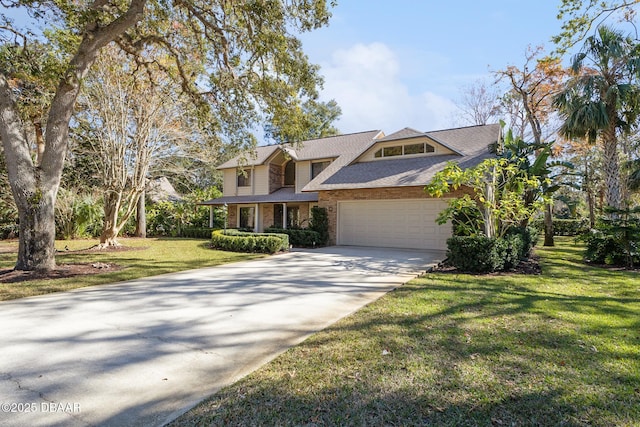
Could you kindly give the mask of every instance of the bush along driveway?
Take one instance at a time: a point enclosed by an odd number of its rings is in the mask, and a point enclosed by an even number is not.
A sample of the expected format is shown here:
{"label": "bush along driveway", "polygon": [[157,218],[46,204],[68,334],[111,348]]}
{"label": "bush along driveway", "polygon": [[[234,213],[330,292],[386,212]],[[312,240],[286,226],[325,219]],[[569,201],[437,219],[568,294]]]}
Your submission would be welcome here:
{"label": "bush along driveway", "polygon": [[637,273],[586,266],[581,261],[582,248],[575,247],[572,240],[561,240],[555,248],[539,248],[543,274],[530,276],[507,274],[481,276],[451,273],[430,273],[407,284],[303,342],[244,379],[225,389],[174,422],[172,426],[203,425],[428,425],[448,426],[505,425],[640,426],[640,278]]}

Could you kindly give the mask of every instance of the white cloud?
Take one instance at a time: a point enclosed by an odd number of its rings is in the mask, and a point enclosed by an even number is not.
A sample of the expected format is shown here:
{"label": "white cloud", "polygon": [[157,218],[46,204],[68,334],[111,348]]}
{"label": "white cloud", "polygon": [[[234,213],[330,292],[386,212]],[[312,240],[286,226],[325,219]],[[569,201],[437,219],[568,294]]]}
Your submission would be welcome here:
{"label": "white cloud", "polygon": [[456,107],[452,101],[433,92],[411,93],[408,84],[402,80],[400,70],[404,65],[390,48],[382,43],[372,43],[367,45],[357,44],[347,49],[342,49],[334,52],[328,64],[322,64],[322,72],[326,78],[322,96],[324,100],[335,99],[342,109],[342,117],[336,126],[344,133],[355,132],[374,129],[382,129],[388,134],[408,126],[423,131],[427,131],[450,127],[452,114]]}

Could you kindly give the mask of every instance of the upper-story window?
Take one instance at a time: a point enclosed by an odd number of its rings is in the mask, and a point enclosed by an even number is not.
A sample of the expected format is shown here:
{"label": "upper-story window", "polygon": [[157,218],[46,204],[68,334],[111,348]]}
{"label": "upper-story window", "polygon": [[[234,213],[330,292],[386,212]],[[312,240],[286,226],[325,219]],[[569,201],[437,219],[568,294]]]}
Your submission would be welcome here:
{"label": "upper-story window", "polygon": [[311,167],[311,179],[313,179],[317,177],[331,162],[329,161],[324,161],[320,162],[312,162]]}
{"label": "upper-story window", "polygon": [[429,144],[425,143],[416,143],[414,144],[410,144],[384,147],[375,152],[374,157],[376,158],[411,155],[430,153],[435,152],[435,148]]}
{"label": "upper-story window", "polygon": [[244,173],[240,173],[237,177],[237,186],[240,187],[250,187],[251,185],[251,170],[245,170]]}
{"label": "upper-story window", "polygon": [[295,162],[291,161],[290,161],[286,164],[284,172],[284,185],[287,186],[294,186],[295,184]]}

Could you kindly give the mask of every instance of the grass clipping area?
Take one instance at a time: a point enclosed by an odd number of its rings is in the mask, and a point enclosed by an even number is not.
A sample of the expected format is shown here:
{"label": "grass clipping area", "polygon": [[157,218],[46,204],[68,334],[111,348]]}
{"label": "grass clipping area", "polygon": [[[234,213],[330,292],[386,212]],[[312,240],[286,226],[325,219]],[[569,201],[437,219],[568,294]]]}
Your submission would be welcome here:
{"label": "grass clipping area", "polygon": [[[54,279],[40,278],[12,283],[0,282],[0,301],[71,290],[77,288],[112,283],[144,277],[240,261],[264,256],[260,254],[249,254],[220,251],[211,249],[208,240],[173,238],[150,238],[146,239],[122,238],[118,240],[124,246],[118,250],[91,250],[98,242],[89,240],[56,241],[56,261],[63,271],[66,265],[81,264],[91,265],[96,264],[117,265],[116,269],[102,273],[99,269],[93,274]],[[14,268],[17,256],[18,244],[14,241],[2,241],[0,245],[0,270]]]}
{"label": "grass clipping area", "polygon": [[637,272],[614,271],[582,265],[581,251],[568,240],[561,240],[556,248],[540,248],[542,275],[506,275],[478,276],[462,274],[431,273],[409,283],[295,347],[232,386],[227,387],[174,422],[171,426],[226,425],[322,425],[555,426],[640,426],[640,279]]}

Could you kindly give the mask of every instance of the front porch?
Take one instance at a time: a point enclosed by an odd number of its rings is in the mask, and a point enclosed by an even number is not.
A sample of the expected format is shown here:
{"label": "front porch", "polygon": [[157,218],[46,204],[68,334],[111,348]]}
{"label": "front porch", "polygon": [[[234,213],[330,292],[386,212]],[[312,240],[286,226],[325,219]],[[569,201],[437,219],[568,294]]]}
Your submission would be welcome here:
{"label": "front porch", "polygon": [[224,206],[226,207],[226,227],[231,228],[238,228],[252,230],[257,233],[271,227],[287,229],[307,227],[312,206],[317,206],[318,197],[317,193],[295,193],[294,188],[282,188],[268,195],[246,196],[227,196],[200,203],[210,207],[210,226],[214,225],[214,208]]}

